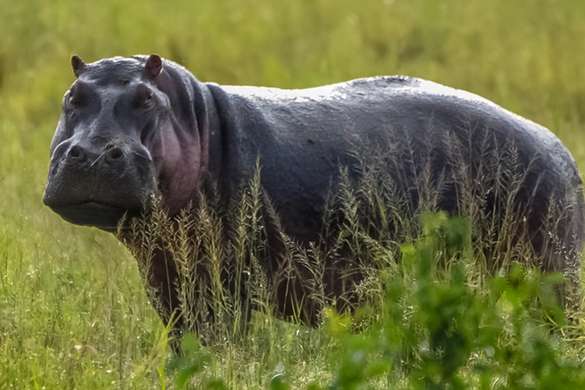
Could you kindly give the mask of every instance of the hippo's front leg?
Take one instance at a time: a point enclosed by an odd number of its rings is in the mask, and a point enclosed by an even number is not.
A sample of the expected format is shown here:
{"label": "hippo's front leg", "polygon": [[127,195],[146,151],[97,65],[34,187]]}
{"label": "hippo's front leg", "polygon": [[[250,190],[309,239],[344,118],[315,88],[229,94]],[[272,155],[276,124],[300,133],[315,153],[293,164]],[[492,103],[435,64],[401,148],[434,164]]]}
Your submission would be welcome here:
{"label": "hippo's front leg", "polygon": [[140,255],[137,257],[149,299],[163,322],[166,326],[170,326],[169,333],[170,345],[175,352],[179,352],[180,338],[184,330],[184,319],[177,290],[178,275],[176,265],[172,257],[167,251],[161,250],[157,250],[150,259],[141,259]]}

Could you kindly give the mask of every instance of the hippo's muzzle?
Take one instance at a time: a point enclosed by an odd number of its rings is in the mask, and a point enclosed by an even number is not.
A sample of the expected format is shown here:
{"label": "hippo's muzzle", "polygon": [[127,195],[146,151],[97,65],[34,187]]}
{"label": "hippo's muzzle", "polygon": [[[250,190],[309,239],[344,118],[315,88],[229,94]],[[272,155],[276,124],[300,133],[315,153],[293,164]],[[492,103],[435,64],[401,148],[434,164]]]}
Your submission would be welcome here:
{"label": "hippo's muzzle", "polygon": [[94,226],[110,231],[114,231],[124,216],[131,217],[137,215],[146,208],[156,189],[155,169],[147,149],[138,143],[132,141],[103,143],[69,140],[56,147],[52,157],[48,180],[43,201],[48,206],[66,220],[76,224]]}

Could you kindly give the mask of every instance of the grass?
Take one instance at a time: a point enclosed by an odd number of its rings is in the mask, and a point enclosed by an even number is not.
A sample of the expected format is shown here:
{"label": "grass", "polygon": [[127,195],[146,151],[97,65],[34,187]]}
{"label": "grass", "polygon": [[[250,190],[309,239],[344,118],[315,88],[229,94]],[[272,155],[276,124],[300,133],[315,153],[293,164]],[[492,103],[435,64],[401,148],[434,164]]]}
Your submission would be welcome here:
{"label": "grass", "polygon": [[[155,52],[184,64],[202,80],[231,84],[251,84],[290,87],[304,87],[373,74],[406,74],[422,77],[481,94],[506,107],[553,129],[572,152],[581,170],[585,173],[585,84],[580,82],[585,64],[581,43],[584,32],[585,3],[577,0],[459,1],[453,0],[377,1],[321,0],[278,3],[258,0],[234,1],[175,2],[172,7],[156,1],[142,1],[139,6],[104,0],[97,7],[88,3],[61,1],[44,4],[28,0],[17,2],[0,0],[0,281],[0,388],[166,388],[171,381],[166,372],[167,352],[165,330],[148,302],[134,258],[114,237],[95,230],[67,225],[40,204],[48,160],[48,147],[57,118],[61,96],[73,78],[68,57],[75,52],[88,61],[107,56]],[[315,380],[324,383],[335,374],[335,348],[327,332],[274,321],[268,316],[257,317],[249,341],[216,351],[206,367],[205,376],[223,378],[241,388],[262,388],[284,369],[288,381],[298,388]]]}

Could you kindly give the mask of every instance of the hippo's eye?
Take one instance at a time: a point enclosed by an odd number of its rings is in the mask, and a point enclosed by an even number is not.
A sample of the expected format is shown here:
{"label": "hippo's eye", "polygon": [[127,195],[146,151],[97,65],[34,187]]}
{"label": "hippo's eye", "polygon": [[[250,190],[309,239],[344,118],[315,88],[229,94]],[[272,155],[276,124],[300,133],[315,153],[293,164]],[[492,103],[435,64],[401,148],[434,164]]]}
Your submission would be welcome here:
{"label": "hippo's eye", "polygon": [[84,105],[86,99],[85,99],[83,94],[78,91],[72,90],[69,95],[68,99],[68,104],[73,107],[80,107]]}
{"label": "hippo's eye", "polygon": [[135,108],[142,109],[147,109],[152,107],[154,99],[153,96],[153,91],[144,85],[140,85],[136,90],[136,94],[134,98],[134,104]]}
{"label": "hippo's eye", "polygon": [[88,85],[83,82],[77,81],[70,89],[68,94],[66,98],[65,105],[66,108],[75,109],[84,108],[90,105],[93,93],[91,89]]}

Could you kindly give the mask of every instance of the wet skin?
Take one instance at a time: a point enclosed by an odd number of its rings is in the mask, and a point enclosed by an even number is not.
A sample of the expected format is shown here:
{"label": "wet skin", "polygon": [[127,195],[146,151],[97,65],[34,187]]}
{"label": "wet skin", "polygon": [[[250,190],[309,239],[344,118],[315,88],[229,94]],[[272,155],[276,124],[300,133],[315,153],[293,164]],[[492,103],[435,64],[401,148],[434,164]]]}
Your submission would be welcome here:
{"label": "wet skin", "polygon": [[[481,159],[481,149],[488,137],[496,149],[514,143],[518,153],[519,169],[527,176],[515,199],[527,212],[529,234],[537,251],[542,245],[542,228],[550,199],[561,199],[571,206],[559,234],[572,259],[551,259],[542,266],[548,270],[562,270],[574,266],[583,240],[583,200],[579,175],[571,154],[548,129],[514,114],[479,96],[420,79],[404,77],[374,77],[315,88],[297,90],[228,86],[201,82],[181,66],[155,56],[117,57],[86,64],[76,57],[71,61],[77,78],[63,100],[63,108],[51,147],[51,160],[44,202],[67,221],[113,231],[124,214],[135,215],[147,208],[153,195],[159,195],[170,215],[174,215],[192,200],[204,179],[216,183],[221,198],[227,202],[254,173],[256,162],[260,160],[262,188],[276,210],[283,230],[302,245],[318,239],[324,205],[332,185],[338,180],[340,166],[356,167],[355,153],[392,145],[397,158],[387,167],[415,207],[418,203],[418,194],[412,190],[416,176],[429,161],[433,180],[456,169],[450,162],[448,138],[464,146],[465,163],[475,170]],[[148,283],[158,291],[163,321],[179,306],[172,286],[176,271],[172,262],[155,261]],[[451,213],[458,212],[457,185],[450,183],[441,188],[438,206]],[[282,296],[275,309],[284,317],[290,315],[290,298]],[[276,259],[280,250],[278,240],[269,238]],[[307,313],[306,323],[315,323],[318,313]],[[275,259],[265,270],[270,274],[278,265]],[[328,289],[334,295],[336,288],[334,279]]]}

